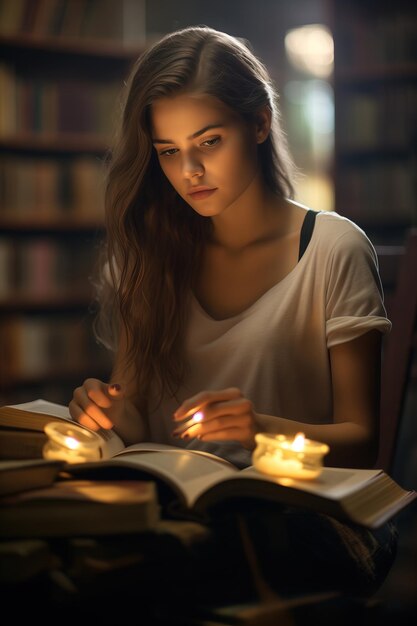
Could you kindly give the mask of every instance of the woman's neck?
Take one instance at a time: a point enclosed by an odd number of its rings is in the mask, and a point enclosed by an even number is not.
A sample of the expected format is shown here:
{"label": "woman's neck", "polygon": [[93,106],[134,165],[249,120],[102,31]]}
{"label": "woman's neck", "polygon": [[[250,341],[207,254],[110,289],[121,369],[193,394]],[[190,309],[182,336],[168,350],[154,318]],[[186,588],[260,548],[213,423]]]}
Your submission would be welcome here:
{"label": "woman's neck", "polygon": [[286,201],[269,190],[264,189],[259,192],[247,194],[244,199],[233,204],[219,215],[213,217],[213,230],[212,243],[233,252],[240,252],[247,248],[258,245],[285,234],[291,229],[291,207]]}

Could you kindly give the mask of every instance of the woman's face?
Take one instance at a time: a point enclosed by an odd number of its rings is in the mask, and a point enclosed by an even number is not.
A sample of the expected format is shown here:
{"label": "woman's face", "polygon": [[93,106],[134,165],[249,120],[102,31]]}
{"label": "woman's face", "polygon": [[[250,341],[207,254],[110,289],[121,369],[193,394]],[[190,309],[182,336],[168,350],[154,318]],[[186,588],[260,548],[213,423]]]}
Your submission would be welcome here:
{"label": "woman's face", "polygon": [[229,108],[214,97],[202,95],[181,95],[157,100],[151,107],[152,139],[162,170],[179,195],[200,215],[209,217],[218,215],[244,198],[250,188],[260,180],[260,174],[258,166],[257,149],[259,138],[255,123],[251,124],[246,123]]}

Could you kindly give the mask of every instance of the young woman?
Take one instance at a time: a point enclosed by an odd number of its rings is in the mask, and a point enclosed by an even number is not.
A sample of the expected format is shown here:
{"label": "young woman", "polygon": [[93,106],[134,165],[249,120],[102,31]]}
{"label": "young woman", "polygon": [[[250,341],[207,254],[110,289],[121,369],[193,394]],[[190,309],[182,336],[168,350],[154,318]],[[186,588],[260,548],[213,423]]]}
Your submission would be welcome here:
{"label": "young woman", "polygon": [[[114,428],[127,443],[149,440],[213,452],[240,467],[250,465],[257,431],[292,434],[302,430],[308,438],[328,443],[331,451],[325,461],[330,465],[371,467],[375,461],[378,435],[378,409],[381,336],[391,328],[383,304],[375,250],[366,235],[352,222],[336,213],[313,212],[293,200],[293,168],[279,120],[274,88],[265,67],[242,41],[204,26],[173,32],[151,47],[138,60],[129,79],[120,134],[109,168],[106,201],[107,248],[100,287],[99,337],[116,352],[111,381],[88,379],[75,391],[70,406],[71,416],[89,428]],[[183,420],[197,413],[199,417],[182,429]]]}

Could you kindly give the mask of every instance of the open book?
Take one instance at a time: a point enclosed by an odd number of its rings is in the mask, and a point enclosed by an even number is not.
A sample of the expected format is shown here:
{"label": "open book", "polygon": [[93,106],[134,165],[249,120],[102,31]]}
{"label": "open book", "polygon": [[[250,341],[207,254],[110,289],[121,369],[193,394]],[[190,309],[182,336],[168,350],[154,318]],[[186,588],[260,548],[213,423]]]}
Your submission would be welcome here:
{"label": "open book", "polygon": [[[72,479],[98,480],[107,479],[141,480],[145,479],[155,481],[162,506],[177,505],[176,509],[183,515],[207,517],[217,506],[244,498],[265,500],[286,505],[302,507],[371,528],[380,526],[412,502],[417,496],[415,491],[405,490],[382,470],[374,470],[326,467],[318,478],[308,481],[275,478],[261,473],[252,467],[241,470],[224,460],[210,453],[153,443],[140,443],[126,447],[113,431],[103,431],[102,460],[65,466],[67,474]],[[40,401],[11,408],[0,408],[0,427],[41,429],[49,419],[69,419],[68,408]],[[41,408],[43,413],[36,412]]]}
{"label": "open book", "polygon": [[[18,459],[41,458],[44,444],[48,441],[44,430],[44,426],[51,421],[61,420],[73,422],[67,406],[40,399],[16,405],[0,407],[0,459]],[[102,458],[109,458],[125,448],[123,441],[113,430],[102,429],[97,433],[101,441],[100,448]]]}

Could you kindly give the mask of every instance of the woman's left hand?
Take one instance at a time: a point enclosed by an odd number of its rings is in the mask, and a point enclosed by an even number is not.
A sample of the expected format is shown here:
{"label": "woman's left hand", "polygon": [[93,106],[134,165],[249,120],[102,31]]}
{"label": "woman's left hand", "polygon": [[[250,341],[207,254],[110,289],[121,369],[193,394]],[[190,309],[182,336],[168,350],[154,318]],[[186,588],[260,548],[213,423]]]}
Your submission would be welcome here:
{"label": "woman's left hand", "polygon": [[255,434],[259,429],[256,419],[256,414],[251,401],[244,397],[240,389],[234,387],[216,391],[203,391],[183,402],[173,415],[173,419],[177,424],[172,436],[185,439],[195,437],[203,441],[217,441],[232,440],[240,442],[243,447],[252,450],[255,446]]}

